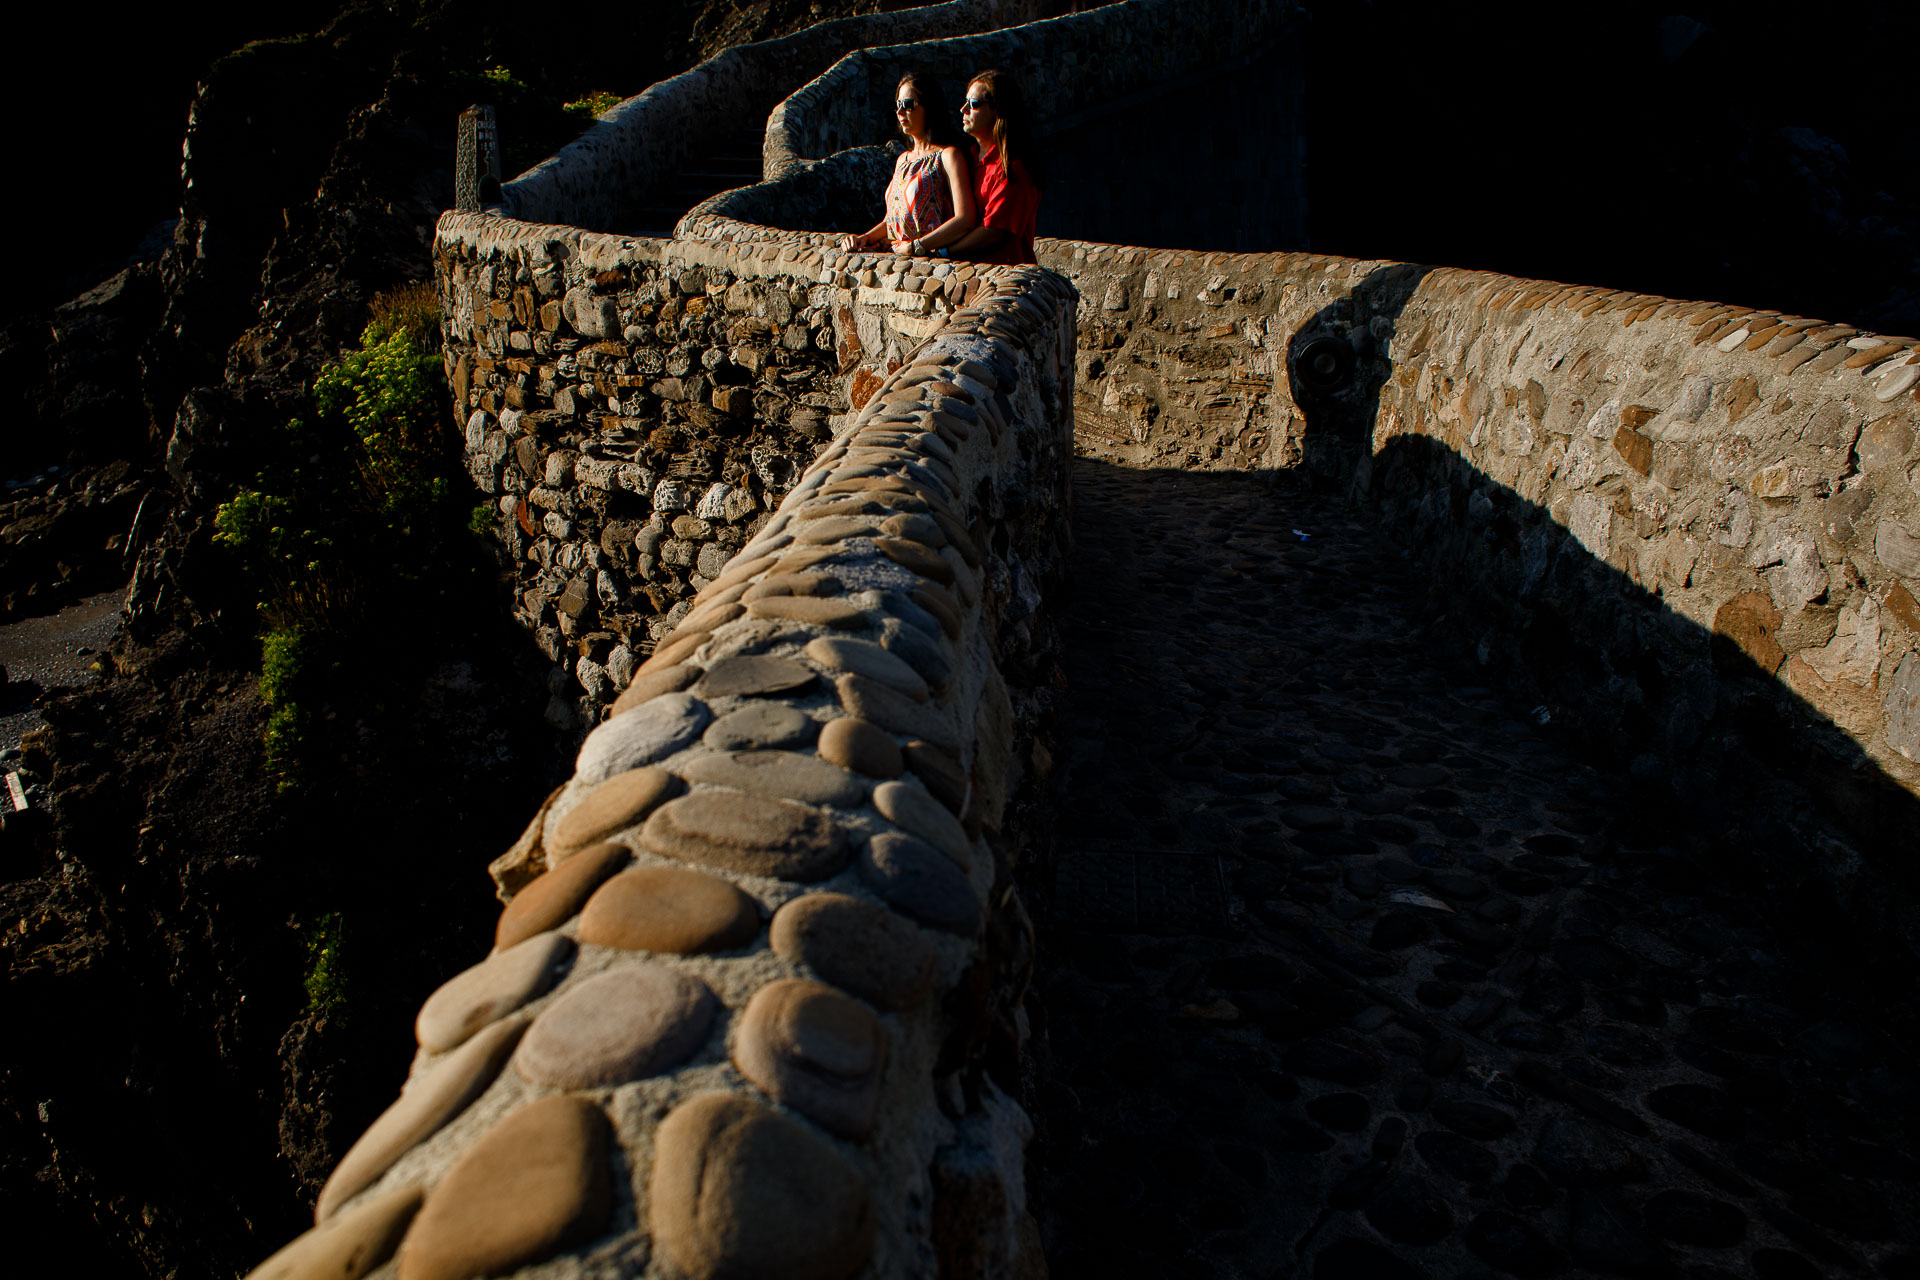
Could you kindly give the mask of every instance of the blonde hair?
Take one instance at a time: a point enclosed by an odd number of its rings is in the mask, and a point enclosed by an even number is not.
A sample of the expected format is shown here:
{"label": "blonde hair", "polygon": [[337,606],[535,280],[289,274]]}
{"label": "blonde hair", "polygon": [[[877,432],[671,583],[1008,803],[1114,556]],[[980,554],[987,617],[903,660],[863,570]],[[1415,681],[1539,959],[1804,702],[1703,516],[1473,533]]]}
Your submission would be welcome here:
{"label": "blonde hair", "polygon": [[1017,81],[1009,74],[996,68],[988,68],[969,77],[968,88],[977,83],[984,86],[995,115],[993,138],[1002,166],[1011,181],[1013,162],[1018,159],[1036,184],[1034,159],[1030,142],[1030,123],[1023,94]]}

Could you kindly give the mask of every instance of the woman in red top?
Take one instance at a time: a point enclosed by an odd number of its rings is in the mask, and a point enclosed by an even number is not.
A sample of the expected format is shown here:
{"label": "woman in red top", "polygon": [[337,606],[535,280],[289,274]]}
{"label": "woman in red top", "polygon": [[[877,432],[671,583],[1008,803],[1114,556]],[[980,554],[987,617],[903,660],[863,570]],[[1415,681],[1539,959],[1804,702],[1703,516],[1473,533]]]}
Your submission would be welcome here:
{"label": "woman in red top", "polygon": [[972,174],[974,204],[980,223],[950,246],[951,256],[998,264],[1035,263],[1034,238],[1039,191],[1025,163],[1030,154],[1028,120],[1023,97],[1016,82],[1004,72],[992,69],[978,73],[968,84],[961,123],[976,146]]}

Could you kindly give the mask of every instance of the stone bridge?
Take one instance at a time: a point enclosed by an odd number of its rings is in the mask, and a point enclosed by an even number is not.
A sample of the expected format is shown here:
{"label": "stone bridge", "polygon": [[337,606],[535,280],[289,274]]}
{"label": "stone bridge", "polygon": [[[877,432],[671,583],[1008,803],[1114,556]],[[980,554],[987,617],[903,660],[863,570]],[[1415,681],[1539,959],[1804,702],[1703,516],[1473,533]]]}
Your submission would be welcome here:
{"label": "stone bridge", "polygon": [[[1042,240],[1040,267],[990,268],[839,253],[832,232],[869,221],[885,159],[872,102],[903,66],[1057,68],[1047,103],[1081,141],[1214,85],[1207,60],[1233,46],[1252,75],[1295,57],[1293,15],[1277,3],[1136,1],[1021,27],[988,4],[934,6],[797,63],[750,49],[614,109],[606,127],[506,189],[501,211],[444,216],[434,246],[468,462],[522,571],[512,606],[553,663],[549,720],[580,743],[576,770],[491,868],[504,903],[493,953],[424,997],[409,1082],[326,1184],[311,1230],[257,1276],[1193,1276],[1913,1275],[1913,870],[1920,775],[1920,355],[1913,340],[1745,308],[1298,252],[1178,252],[1100,244],[1100,203],[1047,193],[1078,240]],[[744,66],[778,78],[760,183],[706,200],[666,240],[618,234],[689,155],[605,176],[643,119]],[[1288,242],[1286,199],[1276,222],[1211,228],[1254,249]],[[1256,176],[1298,193],[1297,153]]]}

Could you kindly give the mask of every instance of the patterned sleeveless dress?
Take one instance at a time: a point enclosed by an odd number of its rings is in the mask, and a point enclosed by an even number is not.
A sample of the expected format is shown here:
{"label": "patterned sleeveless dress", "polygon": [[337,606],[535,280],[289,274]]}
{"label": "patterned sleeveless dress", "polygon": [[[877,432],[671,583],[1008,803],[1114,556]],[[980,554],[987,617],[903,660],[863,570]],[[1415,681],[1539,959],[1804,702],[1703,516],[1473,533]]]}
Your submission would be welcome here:
{"label": "patterned sleeveless dress", "polygon": [[886,231],[890,243],[912,240],[926,235],[953,216],[954,208],[949,185],[941,165],[941,152],[935,149],[919,158],[908,152],[900,155],[886,193]]}

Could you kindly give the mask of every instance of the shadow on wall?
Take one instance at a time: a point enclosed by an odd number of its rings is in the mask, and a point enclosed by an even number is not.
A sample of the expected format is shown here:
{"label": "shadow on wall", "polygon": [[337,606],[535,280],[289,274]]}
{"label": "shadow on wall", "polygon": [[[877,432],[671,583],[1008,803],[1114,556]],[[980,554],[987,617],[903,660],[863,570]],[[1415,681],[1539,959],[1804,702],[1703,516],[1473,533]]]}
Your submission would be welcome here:
{"label": "shadow on wall", "polygon": [[1743,628],[1736,619],[1709,631],[1588,550],[1545,507],[1496,482],[1453,448],[1427,435],[1397,435],[1374,452],[1371,438],[1381,407],[1384,363],[1363,359],[1371,347],[1392,342],[1394,322],[1427,269],[1399,264],[1374,271],[1362,286],[1373,319],[1356,330],[1344,301],[1317,312],[1290,340],[1286,374],[1306,420],[1303,465],[1317,484],[1344,487],[1355,502],[1371,505],[1427,572],[1433,606],[1454,633],[1475,638],[1476,655],[1492,681],[1525,695],[1595,752],[1626,763],[1649,803],[1719,828],[1728,874],[1761,881],[1760,899],[1790,927],[1888,960],[1920,953],[1919,877],[1907,856],[1920,825],[1920,800],[1881,768],[1844,729],[1777,678],[1781,655],[1765,628]]}

